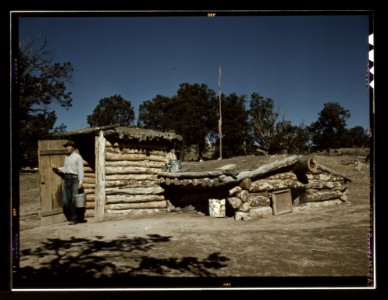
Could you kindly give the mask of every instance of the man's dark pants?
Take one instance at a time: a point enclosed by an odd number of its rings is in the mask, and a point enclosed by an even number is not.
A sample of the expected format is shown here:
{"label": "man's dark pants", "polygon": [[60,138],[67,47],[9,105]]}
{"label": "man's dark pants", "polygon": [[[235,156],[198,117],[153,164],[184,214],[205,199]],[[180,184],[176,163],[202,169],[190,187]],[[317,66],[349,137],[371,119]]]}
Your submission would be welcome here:
{"label": "man's dark pants", "polygon": [[64,178],[64,182],[62,190],[62,199],[64,206],[64,212],[69,222],[70,221],[78,222],[76,206],[75,205],[75,196],[78,192],[78,184],[79,186],[78,176],[76,175],[65,174]]}

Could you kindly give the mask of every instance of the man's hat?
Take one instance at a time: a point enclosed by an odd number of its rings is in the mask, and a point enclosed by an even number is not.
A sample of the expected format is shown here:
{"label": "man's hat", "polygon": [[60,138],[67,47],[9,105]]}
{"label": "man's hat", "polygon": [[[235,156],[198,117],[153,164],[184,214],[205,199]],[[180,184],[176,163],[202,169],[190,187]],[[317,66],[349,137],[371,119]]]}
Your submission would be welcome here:
{"label": "man's hat", "polygon": [[69,145],[73,146],[75,149],[76,145],[75,142],[71,140],[68,140],[63,146],[65,147]]}

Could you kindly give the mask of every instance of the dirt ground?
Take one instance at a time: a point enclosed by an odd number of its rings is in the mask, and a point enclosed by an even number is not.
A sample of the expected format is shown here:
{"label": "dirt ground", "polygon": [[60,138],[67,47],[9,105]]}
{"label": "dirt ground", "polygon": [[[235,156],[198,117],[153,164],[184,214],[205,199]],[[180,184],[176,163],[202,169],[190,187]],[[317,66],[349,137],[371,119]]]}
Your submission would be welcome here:
{"label": "dirt ground", "polygon": [[[239,221],[229,218],[216,218],[204,215],[194,210],[182,210],[178,212],[166,212],[98,223],[91,218],[85,223],[73,226],[63,223],[47,226],[40,226],[39,209],[39,173],[20,174],[20,207],[19,258],[20,268],[14,275],[14,288],[96,288],[189,288],[194,287],[225,288],[242,287],[255,288],[302,287],[344,288],[353,287],[370,288],[374,286],[373,245],[373,207],[370,200],[370,165],[366,164],[364,156],[350,155],[329,156],[315,155],[317,162],[347,175],[352,181],[345,184],[349,190],[349,202],[333,206],[295,210],[290,213],[253,220]],[[250,156],[218,161],[184,163],[182,167],[200,171],[205,163],[213,168],[238,162],[240,166],[247,168],[260,164],[261,157]]]}

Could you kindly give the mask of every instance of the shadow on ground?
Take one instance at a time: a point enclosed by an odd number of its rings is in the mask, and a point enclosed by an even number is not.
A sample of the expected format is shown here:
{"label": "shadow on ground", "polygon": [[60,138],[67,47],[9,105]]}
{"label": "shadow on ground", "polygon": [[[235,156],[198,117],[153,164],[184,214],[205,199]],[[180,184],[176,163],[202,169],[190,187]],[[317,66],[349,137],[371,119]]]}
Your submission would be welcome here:
{"label": "shadow on ground", "polygon": [[[215,252],[210,254],[203,260],[191,256],[181,257],[156,258],[151,256],[147,256],[147,252],[162,244],[170,242],[171,237],[152,234],[145,237],[137,237],[129,238],[122,236],[114,240],[104,240],[101,235],[91,239],[72,237],[68,240],[58,239],[49,239],[38,248],[22,250],[21,257],[22,266],[14,275],[14,288],[61,288],[100,287],[156,286],[160,284],[164,284],[169,281],[168,277],[210,277],[215,276],[214,271],[227,266],[225,262],[230,259]],[[41,267],[37,268],[28,266],[28,261],[39,261]]]}

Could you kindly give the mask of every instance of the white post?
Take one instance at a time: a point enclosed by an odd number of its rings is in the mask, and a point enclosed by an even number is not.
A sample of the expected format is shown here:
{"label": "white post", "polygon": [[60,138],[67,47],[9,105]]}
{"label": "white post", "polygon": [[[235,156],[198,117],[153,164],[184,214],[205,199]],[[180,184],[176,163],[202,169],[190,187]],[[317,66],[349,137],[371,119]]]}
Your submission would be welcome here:
{"label": "white post", "polygon": [[106,140],[103,135],[103,131],[100,131],[98,137],[95,137],[95,158],[96,156],[95,163],[96,176],[95,195],[95,218],[97,222],[103,221],[105,213],[105,159],[106,147],[105,149]]}

